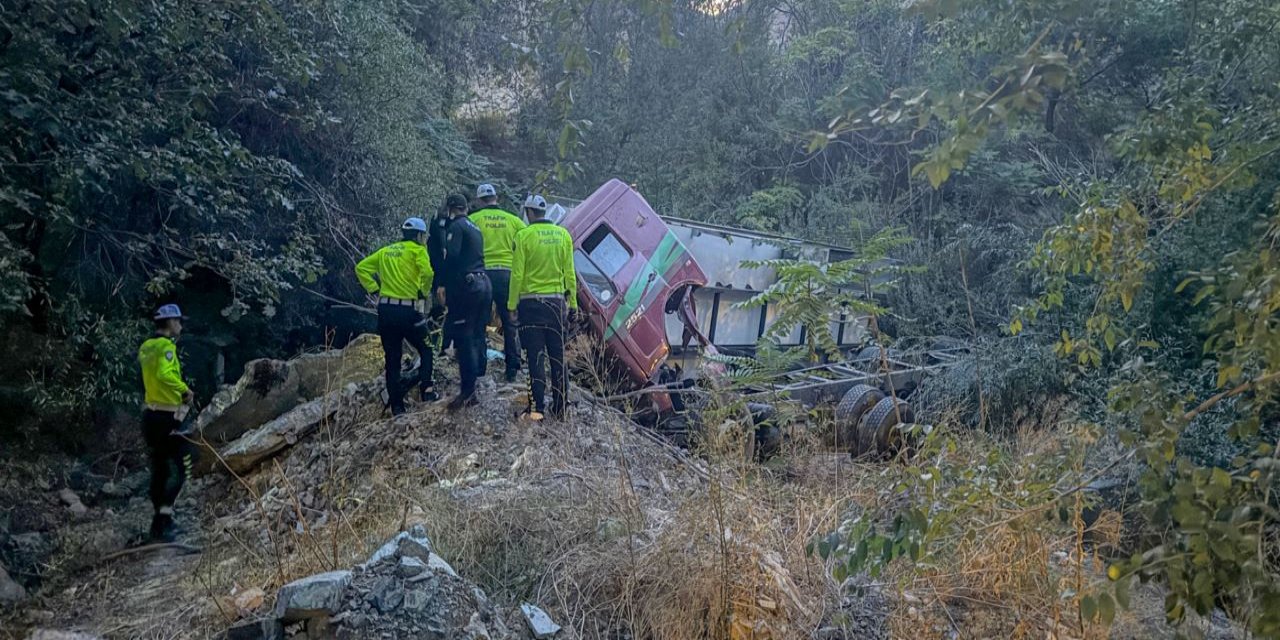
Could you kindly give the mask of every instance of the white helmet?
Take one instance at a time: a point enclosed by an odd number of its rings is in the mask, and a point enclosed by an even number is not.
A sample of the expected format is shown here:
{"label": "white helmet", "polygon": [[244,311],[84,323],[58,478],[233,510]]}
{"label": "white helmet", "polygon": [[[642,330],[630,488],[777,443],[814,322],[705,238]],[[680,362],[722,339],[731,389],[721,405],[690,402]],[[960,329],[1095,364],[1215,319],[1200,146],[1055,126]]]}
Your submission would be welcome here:
{"label": "white helmet", "polygon": [[411,217],[406,219],[402,226],[402,230],[412,230],[420,232],[427,232],[427,226],[424,220],[418,217]]}
{"label": "white helmet", "polygon": [[492,184],[484,183],[477,186],[476,197],[479,198],[495,197],[497,193],[495,188]]}
{"label": "white helmet", "polygon": [[548,206],[547,201],[542,196],[534,194],[530,194],[526,199],[523,206],[528,209],[533,209],[545,212]]}

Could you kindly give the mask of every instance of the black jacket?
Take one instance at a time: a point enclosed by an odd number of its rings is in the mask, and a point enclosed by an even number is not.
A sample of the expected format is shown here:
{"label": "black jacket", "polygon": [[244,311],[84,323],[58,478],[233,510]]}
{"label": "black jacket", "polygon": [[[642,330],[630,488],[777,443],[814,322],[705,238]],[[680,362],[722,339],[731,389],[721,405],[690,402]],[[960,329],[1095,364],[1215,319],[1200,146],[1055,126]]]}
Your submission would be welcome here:
{"label": "black jacket", "polygon": [[453,286],[461,282],[464,276],[471,273],[484,271],[484,242],[480,229],[465,216],[460,216],[452,219],[445,228],[443,286]]}
{"label": "black jacket", "polygon": [[450,220],[446,213],[436,214],[429,224],[428,237],[426,246],[430,263],[435,274],[435,281],[433,285],[433,290],[445,286],[445,258],[446,230]]}

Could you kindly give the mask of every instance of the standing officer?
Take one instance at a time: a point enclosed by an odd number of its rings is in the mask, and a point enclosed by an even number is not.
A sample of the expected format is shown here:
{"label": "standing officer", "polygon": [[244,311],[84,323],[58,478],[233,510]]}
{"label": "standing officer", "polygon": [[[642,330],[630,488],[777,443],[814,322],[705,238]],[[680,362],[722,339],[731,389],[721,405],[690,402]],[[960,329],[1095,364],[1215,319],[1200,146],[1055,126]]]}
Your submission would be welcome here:
{"label": "standing officer", "polygon": [[[496,191],[493,185],[485,183],[478,187],[477,196],[482,206],[468,217],[480,230],[484,240],[484,266],[492,286],[493,295],[502,325],[505,362],[505,380],[513,383],[520,368],[519,343],[517,335],[517,324],[503,304],[509,294],[514,238],[526,225],[520,218],[498,207]],[[484,375],[487,357],[482,360],[479,375]]]}
{"label": "standing officer", "polygon": [[398,416],[405,412],[404,397],[409,389],[402,387],[400,378],[403,344],[406,339],[418,353],[421,361],[418,382],[420,399],[425,402],[439,399],[433,387],[433,353],[426,343],[427,321],[417,307],[418,301],[424,298],[429,305],[434,275],[425,246],[427,227],[422,218],[410,217],[402,224],[402,240],[382,248],[360,261],[355,268],[356,275],[364,289],[372,296],[377,296],[378,330],[384,351],[386,387],[392,414]]}
{"label": "standing officer", "polygon": [[[433,271],[437,274],[433,281],[432,290],[436,304],[432,306],[428,323],[429,333],[428,344],[437,348],[442,355],[452,342],[452,336],[445,329],[444,319],[445,307],[442,294],[444,287],[444,257],[446,230],[450,221],[448,206],[442,206],[431,220],[427,243],[428,254]],[[438,331],[440,339],[438,344],[435,339]]]}
{"label": "standing officer", "polygon": [[449,410],[454,411],[475,403],[476,381],[482,373],[482,365],[486,356],[485,327],[492,307],[493,291],[485,269],[484,257],[485,243],[480,230],[466,215],[467,205],[464,196],[455,194],[448,197],[446,204],[450,218],[445,235],[444,267],[446,304],[447,308],[446,331],[453,338],[459,366],[460,380],[460,394],[448,404]]}
{"label": "standing officer", "polygon": [[577,313],[576,277],[573,259],[573,241],[567,231],[545,219],[547,204],[543,196],[529,195],[523,209],[531,224],[516,235],[509,294],[505,305],[518,322],[530,372],[531,388],[528,416],[534,420],[542,420],[545,411],[546,377],[546,360],[549,360],[552,382],[552,399],[550,414],[553,419],[564,419],[567,407],[567,377],[564,362],[564,347],[568,312]]}
{"label": "standing officer", "polygon": [[191,449],[181,433],[183,419],[194,395],[183,379],[175,342],[182,332],[183,315],[177,305],[165,304],[154,315],[155,335],[141,344],[138,356],[145,394],[142,427],[144,439],[148,447],[151,470],[150,495],[154,511],[149,537],[154,541],[173,542],[178,532],[174,522],[174,505],[184,483],[192,462]]}

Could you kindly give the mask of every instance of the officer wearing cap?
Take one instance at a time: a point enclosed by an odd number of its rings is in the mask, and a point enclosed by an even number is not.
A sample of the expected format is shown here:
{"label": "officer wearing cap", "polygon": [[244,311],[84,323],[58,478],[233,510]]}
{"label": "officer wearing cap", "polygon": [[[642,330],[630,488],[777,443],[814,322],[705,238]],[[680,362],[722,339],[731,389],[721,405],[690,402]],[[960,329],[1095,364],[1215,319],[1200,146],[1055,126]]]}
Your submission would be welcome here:
{"label": "officer wearing cap", "polygon": [[142,416],[142,432],[149,451],[151,471],[150,496],[154,511],[149,535],[154,541],[173,542],[178,532],[174,522],[174,505],[183,486],[192,461],[191,450],[181,433],[182,423],[193,397],[193,393],[183,379],[175,342],[182,332],[184,316],[176,304],[165,304],[154,313],[155,335],[141,344],[138,355],[144,389],[144,410]]}
{"label": "officer wearing cap", "polygon": [[524,212],[531,224],[516,235],[511,274],[511,286],[505,305],[519,323],[522,343],[525,347],[530,379],[530,397],[527,415],[530,419],[541,420],[545,414],[546,372],[548,363],[551,373],[552,399],[550,414],[553,418],[564,419],[567,407],[567,376],[564,364],[564,346],[569,313],[576,312],[577,306],[573,240],[567,231],[545,219],[547,204],[543,197],[530,194],[524,205]]}
{"label": "officer wearing cap", "polygon": [[377,298],[378,328],[385,356],[385,377],[389,403],[393,416],[405,413],[404,397],[409,389],[403,388],[400,378],[403,344],[406,340],[418,352],[421,362],[418,381],[420,399],[425,402],[439,399],[433,384],[433,354],[426,342],[428,322],[418,307],[420,299],[429,306],[433,284],[434,272],[424,243],[428,233],[427,225],[421,218],[410,217],[402,225],[402,240],[384,247],[360,261],[355,268],[357,278],[366,291]]}
{"label": "officer wearing cap", "polygon": [[[469,219],[479,228],[484,240],[484,266],[492,287],[493,297],[502,326],[504,342],[505,380],[513,383],[521,367],[517,325],[503,304],[509,293],[514,241],[515,235],[527,225],[518,217],[498,207],[496,190],[490,183],[478,186],[477,197],[481,203],[480,208],[470,214]],[[481,365],[479,375],[484,375],[486,357]]]}
{"label": "officer wearing cap", "polygon": [[484,240],[480,230],[467,216],[465,198],[451,196],[446,203],[450,218],[445,234],[445,296],[447,309],[446,324],[448,334],[452,337],[458,362],[460,378],[460,394],[449,403],[448,407],[452,412],[476,402],[476,381],[483,371],[483,363],[486,356],[485,327],[491,311],[493,291],[484,267]]}

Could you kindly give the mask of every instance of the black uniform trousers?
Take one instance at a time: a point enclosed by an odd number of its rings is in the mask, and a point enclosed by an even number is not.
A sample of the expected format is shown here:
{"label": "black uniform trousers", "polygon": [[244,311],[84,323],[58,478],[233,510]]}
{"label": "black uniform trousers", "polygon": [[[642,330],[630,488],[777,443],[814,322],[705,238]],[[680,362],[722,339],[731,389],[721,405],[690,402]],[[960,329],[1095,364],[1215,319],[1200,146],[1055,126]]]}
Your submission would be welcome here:
{"label": "black uniform trousers", "polygon": [[[490,280],[492,288],[492,298],[497,308],[497,313],[501,323],[503,335],[503,349],[505,364],[505,374],[509,377],[514,377],[521,367],[519,333],[517,325],[507,307],[511,275],[510,269],[487,269],[486,273]],[[486,371],[487,357],[482,360],[480,375],[484,375]]]}
{"label": "black uniform trousers", "polygon": [[420,390],[425,390],[433,386],[434,365],[433,352],[426,342],[428,328],[427,319],[412,306],[385,304],[378,304],[378,333],[381,338],[385,357],[385,378],[389,401],[393,413],[404,412],[404,397],[408,390],[401,380],[403,345],[406,340],[419,355],[421,362],[418,372],[418,385]]}
{"label": "black uniform trousers", "polygon": [[151,470],[150,498],[157,514],[170,512],[184,484],[192,463],[192,448],[186,439],[177,433],[182,427],[174,412],[146,409],[142,416],[142,428],[144,439],[148,447]]}
{"label": "black uniform trousers", "polygon": [[476,381],[483,371],[482,365],[486,356],[485,328],[491,310],[493,291],[487,275],[483,272],[474,272],[465,275],[446,288],[446,299],[448,332],[453,339],[458,362],[460,378],[460,396],[469,398],[475,394]]}
{"label": "black uniform trousers", "polygon": [[566,334],[567,318],[566,301],[560,297],[521,299],[517,307],[520,326],[521,341],[525,348],[531,384],[530,404],[533,410],[544,413],[547,382],[546,369],[549,363],[552,391],[551,415],[562,418],[567,404],[567,375],[564,360],[564,349]]}

